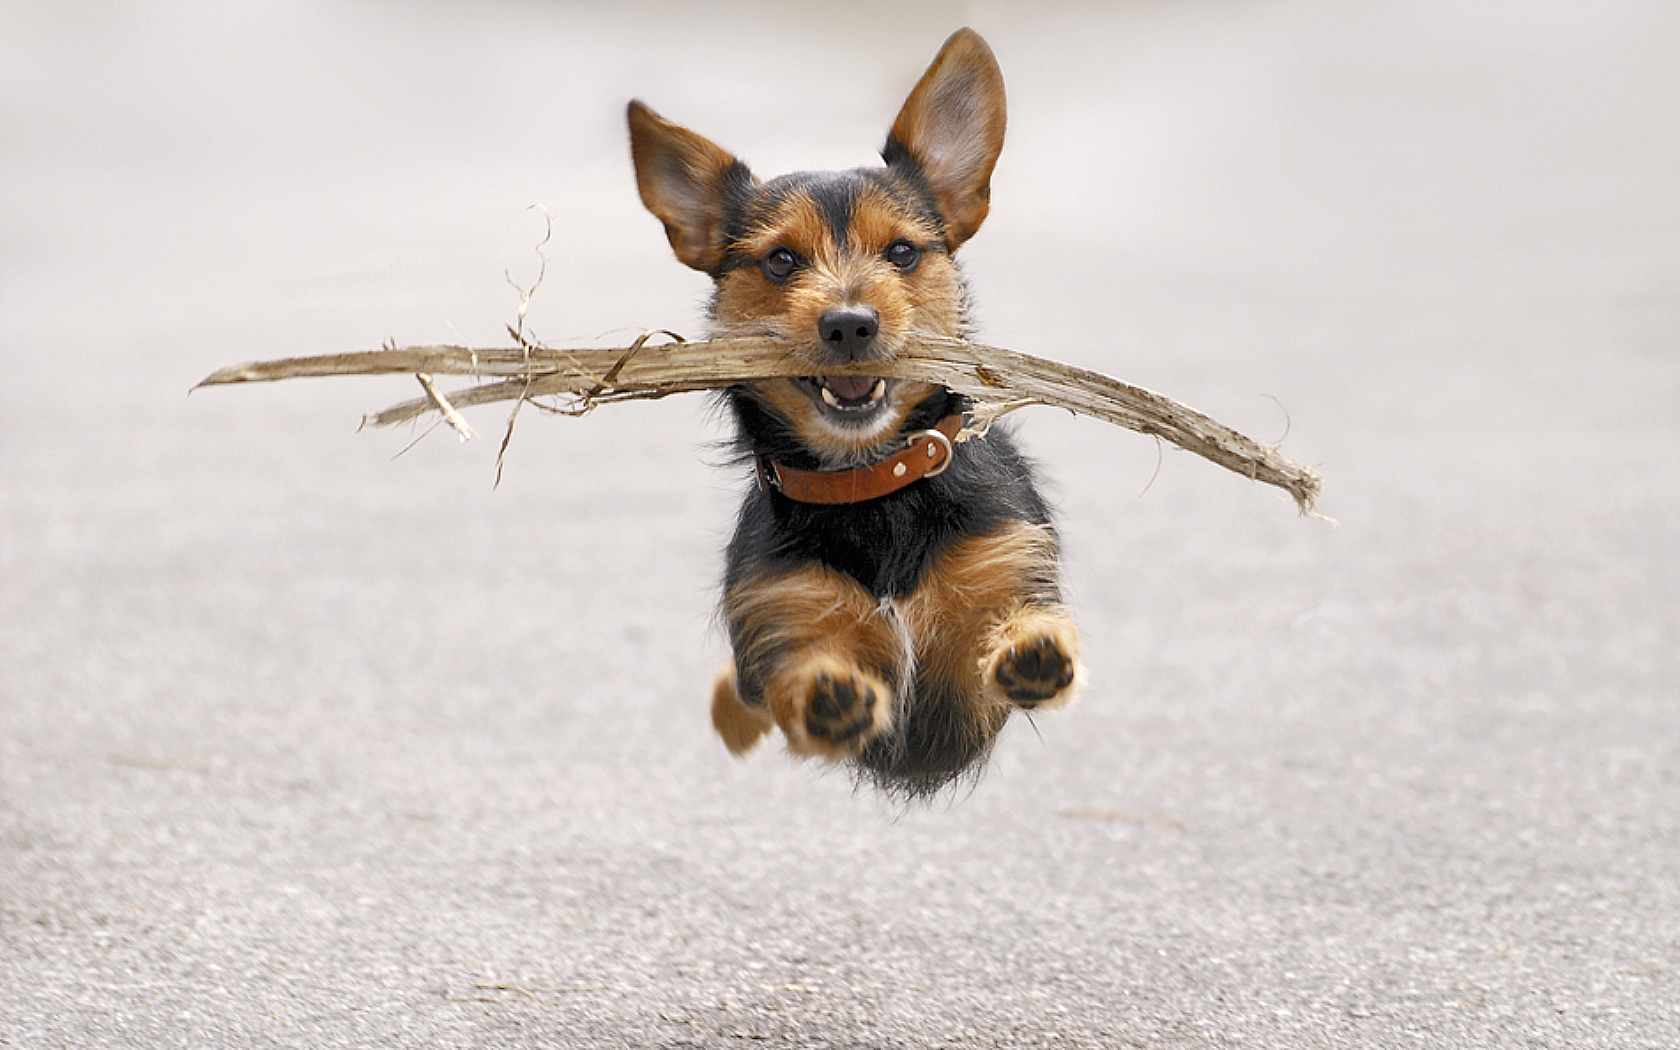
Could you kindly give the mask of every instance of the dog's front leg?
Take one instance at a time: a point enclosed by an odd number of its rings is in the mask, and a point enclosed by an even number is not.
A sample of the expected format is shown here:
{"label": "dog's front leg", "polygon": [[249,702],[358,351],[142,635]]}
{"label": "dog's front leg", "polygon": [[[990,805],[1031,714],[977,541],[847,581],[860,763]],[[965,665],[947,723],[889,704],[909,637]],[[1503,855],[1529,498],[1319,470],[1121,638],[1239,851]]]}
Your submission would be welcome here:
{"label": "dog's front leg", "polygon": [[907,604],[908,617],[924,651],[919,653],[920,673],[967,703],[969,717],[979,735],[995,734],[1009,708],[1038,709],[1070,703],[1078,686],[1078,635],[1072,621],[1058,599],[1056,541],[1048,526],[1016,521],[988,534],[971,537],[950,548],[938,561]]}
{"label": "dog's front leg", "polygon": [[823,566],[809,565],[786,571],[757,573],[733,585],[725,599],[725,616],[734,653],[733,663],[720,674],[713,695],[713,723],[732,752],[745,752],[773,724],[781,728],[791,752],[835,760],[853,757],[892,725],[898,684],[906,657],[902,630],[891,614],[852,579]]}

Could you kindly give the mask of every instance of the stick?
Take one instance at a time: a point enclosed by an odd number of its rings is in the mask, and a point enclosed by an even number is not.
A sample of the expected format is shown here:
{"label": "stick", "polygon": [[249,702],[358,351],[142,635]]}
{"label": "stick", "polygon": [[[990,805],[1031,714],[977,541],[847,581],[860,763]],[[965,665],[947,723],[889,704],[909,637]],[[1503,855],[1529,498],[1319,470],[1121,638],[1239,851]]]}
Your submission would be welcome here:
{"label": "stick", "polygon": [[439,412],[442,417],[457,433],[461,441],[465,442],[478,436],[477,434],[443,394],[435,386],[429,373],[422,372],[415,375],[426,394],[430,407]]}
{"label": "stick", "polygon": [[[767,337],[741,337],[648,346],[646,334],[629,348],[555,349],[529,344],[513,348],[485,349],[435,345],[248,363],[223,369],[204,379],[199,386],[323,376],[426,373],[464,375],[493,381],[451,393],[448,403],[458,407],[555,396],[567,399],[555,411],[582,415],[599,404],[726,387],[758,378],[810,376],[813,368]],[[954,339],[912,336],[892,360],[825,368],[824,372],[866,374],[938,384],[977,401],[964,436],[980,432],[1003,413],[1034,404],[1060,407],[1168,441],[1239,474],[1287,490],[1303,514],[1311,514],[1322,482],[1314,471],[1175,400],[1092,371],[1001,348]],[[430,395],[395,405],[366,419],[377,427],[403,422],[440,408]]]}

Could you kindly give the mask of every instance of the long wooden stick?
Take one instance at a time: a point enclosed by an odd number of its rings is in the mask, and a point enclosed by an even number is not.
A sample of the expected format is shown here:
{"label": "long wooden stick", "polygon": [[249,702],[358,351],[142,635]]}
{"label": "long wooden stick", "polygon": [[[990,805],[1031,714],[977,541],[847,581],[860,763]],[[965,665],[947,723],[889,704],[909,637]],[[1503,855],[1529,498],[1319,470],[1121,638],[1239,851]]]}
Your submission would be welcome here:
{"label": "long wooden stick", "polygon": [[[451,406],[458,408],[516,399],[563,398],[557,410],[579,415],[600,404],[727,387],[747,380],[808,375],[813,371],[774,340],[754,337],[649,345],[646,334],[628,348],[555,349],[532,344],[511,348],[481,349],[447,345],[422,346],[248,363],[223,369],[204,379],[199,386],[326,376],[389,374],[463,375],[492,381],[451,392],[446,402],[433,392],[367,417],[366,422],[385,427]],[[1239,474],[1287,490],[1304,514],[1311,514],[1322,483],[1316,472],[1177,401],[1092,371],[1001,348],[954,339],[913,336],[893,359],[823,371],[874,375],[935,383],[978,401],[970,415],[969,432],[982,430],[1001,414],[1029,404],[1060,407],[1168,441]]]}

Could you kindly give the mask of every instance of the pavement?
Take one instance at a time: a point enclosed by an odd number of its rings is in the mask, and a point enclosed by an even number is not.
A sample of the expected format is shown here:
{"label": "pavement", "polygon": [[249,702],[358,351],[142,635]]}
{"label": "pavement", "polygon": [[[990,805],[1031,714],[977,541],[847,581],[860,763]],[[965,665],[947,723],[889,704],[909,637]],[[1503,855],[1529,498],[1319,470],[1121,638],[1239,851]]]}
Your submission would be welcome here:
{"label": "pavement", "polygon": [[[1670,3],[1279,3],[1256,4],[596,5],[0,5],[0,1047],[1372,1047],[1675,1048],[1680,1042],[1680,15]],[[417,392],[395,377],[187,391],[210,370],[242,360],[457,339],[498,346],[538,268],[545,205],[555,229],[525,327],[556,345],[658,326],[697,332],[706,281],[676,264],[634,195],[621,119],[632,96],[730,146],[765,173],[868,163],[900,101],[949,31],[965,23],[990,39],[1008,79],[1012,123],[987,226],[963,252],[987,341],[1088,366],[1179,398],[1323,470],[1325,522],[1298,517],[1284,496],[1131,433],[1045,409],[1022,413],[1017,431],[1052,483],[1090,680],[1080,707],[1013,724],[983,778],[907,809],[772,748],[736,761],[709,730],[706,685],[725,652],[713,614],[739,471],[722,463],[720,422],[702,397],[606,408],[580,420],[522,413],[495,489],[501,410],[475,412],[476,443],[440,431],[355,431],[361,415]]]}

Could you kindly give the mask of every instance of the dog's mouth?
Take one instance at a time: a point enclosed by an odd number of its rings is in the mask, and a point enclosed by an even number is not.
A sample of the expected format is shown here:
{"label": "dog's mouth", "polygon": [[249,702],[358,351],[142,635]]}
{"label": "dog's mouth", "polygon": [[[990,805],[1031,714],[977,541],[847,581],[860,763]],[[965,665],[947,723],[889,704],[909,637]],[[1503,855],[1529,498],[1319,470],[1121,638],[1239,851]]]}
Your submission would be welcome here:
{"label": "dog's mouth", "polygon": [[834,375],[830,376],[806,377],[801,380],[820,408],[833,417],[846,420],[861,420],[872,415],[886,404],[892,381],[880,377],[852,375]]}

